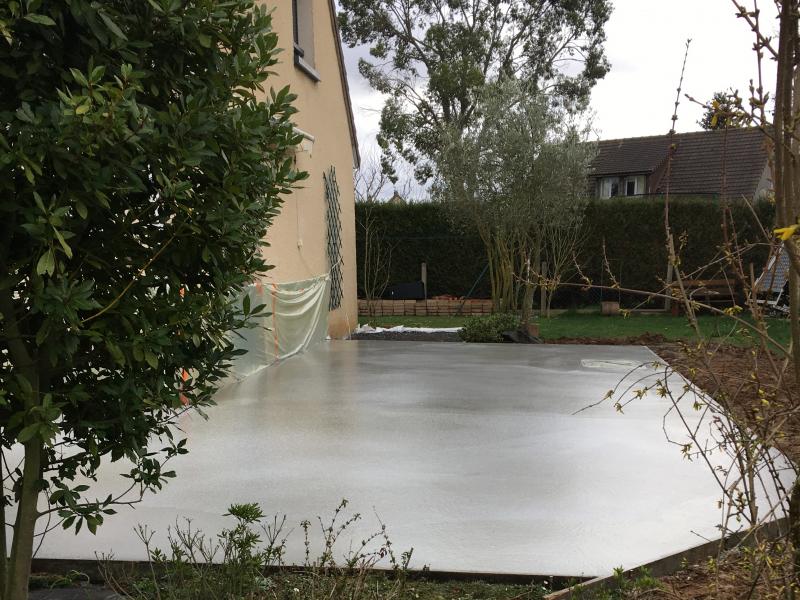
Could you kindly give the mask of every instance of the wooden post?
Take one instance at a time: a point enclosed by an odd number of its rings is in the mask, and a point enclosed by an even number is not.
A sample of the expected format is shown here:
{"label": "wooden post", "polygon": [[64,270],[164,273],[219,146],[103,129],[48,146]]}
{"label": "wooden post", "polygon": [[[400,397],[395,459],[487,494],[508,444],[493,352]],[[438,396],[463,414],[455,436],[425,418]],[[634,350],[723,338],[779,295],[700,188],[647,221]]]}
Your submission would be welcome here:
{"label": "wooden post", "polygon": [[671,260],[668,265],[667,275],[666,280],[666,294],[667,296],[664,303],[664,308],[665,312],[670,312],[672,300],[671,297],[672,290],[673,266]]}
{"label": "wooden post", "polygon": [[427,299],[427,266],[426,262],[421,262],[421,280],[423,284],[424,294],[426,301]]}
{"label": "wooden post", "polygon": [[[540,317],[544,317],[547,305],[547,292],[545,282],[547,276],[548,266],[547,262],[542,261],[541,266],[540,275],[539,279],[540,293]],[[549,314],[545,316],[549,317]]]}

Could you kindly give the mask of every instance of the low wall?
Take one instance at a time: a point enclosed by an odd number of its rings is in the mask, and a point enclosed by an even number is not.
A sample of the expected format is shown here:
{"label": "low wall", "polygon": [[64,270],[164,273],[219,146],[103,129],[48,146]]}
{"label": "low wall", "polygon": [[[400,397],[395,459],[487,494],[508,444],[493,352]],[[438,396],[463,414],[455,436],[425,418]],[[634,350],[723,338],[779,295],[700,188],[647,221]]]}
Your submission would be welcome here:
{"label": "low wall", "polygon": [[466,300],[448,299],[406,300],[374,300],[371,307],[366,299],[358,299],[358,315],[367,317],[372,316],[378,317],[383,316],[454,316],[458,314],[465,316],[492,314],[492,301],[488,299],[470,299]]}

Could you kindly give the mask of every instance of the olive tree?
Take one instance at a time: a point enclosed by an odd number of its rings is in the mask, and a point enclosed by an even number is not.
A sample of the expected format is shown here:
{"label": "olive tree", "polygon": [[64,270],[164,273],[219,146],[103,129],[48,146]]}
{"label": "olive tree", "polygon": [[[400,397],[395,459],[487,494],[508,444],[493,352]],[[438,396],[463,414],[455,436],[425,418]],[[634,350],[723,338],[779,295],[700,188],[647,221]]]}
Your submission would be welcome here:
{"label": "olive tree", "polygon": [[183,409],[208,405],[235,352],[229,333],[248,324],[261,307],[237,307],[236,294],[267,267],[261,253],[267,229],[294,182],[304,175],[295,172],[289,150],[299,142],[291,122],[293,96],[287,88],[267,93],[263,85],[277,59],[277,41],[267,10],[252,0],[127,0],[51,2],[28,0],[0,4],[0,387],[0,465],[7,466],[13,448],[23,459],[2,472],[3,492],[0,497],[3,521],[13,518],[10,540],[0,527],[0,595],[7,600],[25,599],[36,527],[41,517],[58,518],[64,528],[96,530],[117,503],[132,501],[129,496],[94,500],[85,482],[94,479],[102,461],[130,461],[129,482],[136,499],[174,475],[163,466],[169,458],[186,451],[184,442],[173,438],[171,426]]}
{"label": "olive tree", "polygon": [[536,286],[544,283],[539,267],[549,251],[564,248],[556,239],[577,239],[576,235],[564,235],[581,227],[587,192],[587,178],[589,163],[594,154],[594,146],[586,141],[587,129],[552,102],[551,98],[513,80],[507,80],[486,85],[478,104],[479,120],[464,131],[452,128],[444,132],[445,145],[436,166],[439,176],[435,189],[438,196],[448,206],[455,220],[465,220],[478,231],[487,252],[494,310],[502,312],[522,310],[523,323],[528,319]]}
{"label": "olive tree", "polygon": [[351,45],[364,44],[370,46],[370,57],[359,60],[359,70],[372,87],[386,96],[381,115],[378,142],[382,149],[384,169],[395,177],[394,168],[399,157],[414,166],[418,181],[425,183],[433,175],[436,158],[443,146],[442,132],[444,127],[461,132],[474,125],[479,119],[478,103],[483,87],[499,77],[516,79],[526,84],[530,90],[548,94],[569,107],[584,106],[595,83],[604,77],[609,68],[604,49],[605,27],[613,8],[610,0],[340,0],[339,20],[344,41]]}

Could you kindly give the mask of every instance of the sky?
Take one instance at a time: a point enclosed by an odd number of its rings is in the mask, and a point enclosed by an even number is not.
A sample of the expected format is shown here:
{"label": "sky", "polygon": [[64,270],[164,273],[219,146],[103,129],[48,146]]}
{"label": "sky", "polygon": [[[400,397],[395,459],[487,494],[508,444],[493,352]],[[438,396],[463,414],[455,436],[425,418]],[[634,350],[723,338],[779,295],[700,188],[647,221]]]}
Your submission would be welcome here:
{"label": "sky", "polygon": [[[732,0],[612,0],[614,9],[606,28],[606,52],[612,69],[593,89],[590,108],[595,139],[606,139],[663,134],[670,130],[673,108],[687,39],[691,39],[683,87],[684,92],[701,101],[708,101],[714,92],[734,88],[747,98],[749,81],[757,75],[756,58],[752,48],[754,37],[745,20],[736,17]],[[362,155],[368,158],[379,154],[375,141],[383,98],[359,76],[357,65],[359,56],[366,56],[366,48],[345,48],[345,57],[356,124]],[[676,130],[681,132],[698,130],[703,108],[681,97]],[[769,0],[761,0],[762,26],[769,34],[777,31],[774,4]],[[765,60],[764,76],[767,89],[774,89],[774,63]]]}

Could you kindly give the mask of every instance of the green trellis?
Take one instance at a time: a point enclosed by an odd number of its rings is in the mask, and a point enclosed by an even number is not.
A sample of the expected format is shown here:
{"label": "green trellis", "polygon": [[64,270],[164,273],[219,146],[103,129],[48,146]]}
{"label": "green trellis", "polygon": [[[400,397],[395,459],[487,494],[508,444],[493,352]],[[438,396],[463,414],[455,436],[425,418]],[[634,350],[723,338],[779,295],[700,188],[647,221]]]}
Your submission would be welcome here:
{"label": "green trellis", "polygon": [[326,203],[327,243],[327,253],[329,261],[331,283],[329,309],[334,310],[340,306],[343,297],[342,282],[342,267],[341,212],[339,188],[336,179],[335,167],[331,167],[327,173],[323,173]]}

